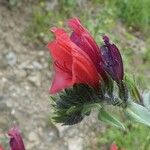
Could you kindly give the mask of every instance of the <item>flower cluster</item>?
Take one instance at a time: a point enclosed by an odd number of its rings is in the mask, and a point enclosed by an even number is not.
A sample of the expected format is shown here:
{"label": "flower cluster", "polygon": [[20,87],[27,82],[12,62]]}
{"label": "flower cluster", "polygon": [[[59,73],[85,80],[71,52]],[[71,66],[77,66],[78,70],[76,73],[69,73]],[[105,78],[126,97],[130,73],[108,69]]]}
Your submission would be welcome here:
{"label": "flower cluster", "polygon": [[[10,150],[25,150],[25,148],[21,134],[18,128],[16,127],[11,128],[8,132],[9,140],[9,142]],[[4,149],[0,144],[0,150],[4,150]]]}
{"label": "flower cluster", "polygon": [[104,81],[108,80],[107,73],[117,82],[122,82],[124,73],[123,70],[123,65],[121,56],[117,47],[109,42],[109,38],[107,36],[103,36],[104,42],[105,44],[100,47],[97,44],[94,39],[87,30],[82,26],[80,22],[77,18],[73,18],[68,21],[69,27],[73,30],[70,36],[66,33],[63,29],[54,27],[50,30],[55,34],[56,39],[48,44],[48,47],[52,56],[54,63],[55,74],[50,91],[50,93],[55,93],[72,86],[80,83],[86,84],[98,90],[100,82],[101,83],[103,79]]}
{"label": "flower cluster", "polygon": [[[54,76],[50,90],[49,90],[51,94],[55,94],[59,92],[59,96],[55,97],[52,97],[54,104],[52,105],[55,111],[53,119],[57,122],[70,125],[78,123],[86,116],[90,114],[92,108],[98,107],[99,111],[99,119],[106,122],[110,122],[116,126],[123,127],[121,123],[104,110],[105,104],[109,104],[115,106],[121,106],[126,112],[132,116],[130,112],[131,109],[135,111],[136,103],[130,101],[131,97],[137,99],[141,104],[142,99],[134,83],[124,74],[124,70],[122,58],[118,48],[115,44],[111,43],[109,37],[105,35],[103,37],[103,43],[100,47],[85,27],[81,23],[78,18],[73,18],[68,21],[68,26],[72,31],[70,35],[64,29],[55,27],[51,28],[51,30],[55,36],[55,40],[54,40],[47,45],[53,60],[53,65],[55,72]],[[144,108],[143,106],[136,104],[140,107]],[[143,109],[147,112],[148,114],[147,110]],[[149,125],[149,121],[147,124]]]}

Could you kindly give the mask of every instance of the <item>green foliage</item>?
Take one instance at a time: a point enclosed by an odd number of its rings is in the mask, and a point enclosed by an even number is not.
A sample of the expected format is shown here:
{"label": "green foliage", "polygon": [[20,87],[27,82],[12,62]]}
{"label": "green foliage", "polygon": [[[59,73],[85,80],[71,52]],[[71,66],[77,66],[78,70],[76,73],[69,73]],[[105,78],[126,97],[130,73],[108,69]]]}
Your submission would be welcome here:
{"label": "green foliage", "polygon": [[70,17],[70,13],[73,11],[75,11],[73,10],[77,8],[77,2],[73,0],[59,0],[59,9],[61,13],[61,15],[67,16]]}
{"label": "green foliage", "polygon": [[129,26],[131,26],[136,29],[144,30],[148,31],[148,30],[150,23],[150,1],[148,0],[115,0],[114,3],[116,4],[117,8],[116,7],[116,12],[122,21]]}
{"label": "green foliage", "polygon": [[136,121],[144,124],[150,126],[150,111],[146,108],[142,106],[131,101],[130,103],[129,101],[127,108],[125,110],[126,115],[127,113],[128,118],[132,119],[130,120],[134,120]]}
{"label": "green foliage", "polygon": [[[0,145],[2,145],[4,149],[5,148],[5,149],[9,149],[9,144],[8,144],[9,143],[9,139],[8,139],[7,135],[3,134],[3,136],[0,137]],[[2,134],[2,133],[1,133]]]}
{"label": "green foliage", "polygon": [[143,95],[143,103],[145,107],[149,110],[150,110],[150,92],[144,92]]}
{"label": "green foliage", "polygon": [[[34,10],[33,15],[32,21],[27,30],[27,36],[32,43],[34,42],[38,45],[44,44],[45,45],[51,38],[51,34],[49,33],[49,29],[50,27],[58,25],[59,27],[63,27],[67,24],[66,22],[69,18],[74,17],[79,17],[82,22],[88,29],[93,35],[98,42],[99,44],[101,39],[101,35],[107,31],[109,32],[109,31],[115,24],[114,20],[115,16],[112,9],[111,8],[107,8],[103,3],[92,3],[93,7],[91,7],[91,3],[87,1],[87,4],[82,4],[85,6],[81,6],[75,1],[71,0],[59,0],[58,3],[57,9],[52,10],[46,9],[46,2],[44,1],[38,3],[33,9]],[[84,9],[81,8],[85,7],[84,8]]]}
{"label": "green foliage", "polygon": [[92,109],[95,108],[93,109],[97,108],[99,112],[98,118],[100,120],[120,128],[124,129],[124,127],[119,121],[104,110],[104,109],[107,105],[106,104],[117,106],[122,106],[127,102],[121,101],[121,104],[118,105],[118,103],[117,96],[115,95],[108,95],[104,85],[101,85],[101,88],[97,91],[91,87],[85,84],[77,84],[72,87],[73,88],[66,89],[62,92],[56,97],[51,97],[53,102],[52,107],[53,105],[54,110],[53,114],[55,115],[51,118],[53,118],[54,122],[58,123],[62,123],[64,125],[72,125],[81,122],[83,118],[87,115],[90,115]]}
{"label": "green foliage", "polygon": [[[116,118],[111,114],[108,112],[104,110],[106,109],[108,105],[119,106],[123,108],[122,112],[125,112],[127,118],[132,120],[133,121],[139,122],[144,124],[150,126],[150,113],[148,109],[147,108],[133,102],[130,94],[129,98],[125,102],[123,98],[122,99],[122,100],[115,94],[111,95],[108,95],[104,85],[101,85],[101,88],[97,91],[91,87],[85,84],[77,84],[72,87],[73,88],[66,89],[62,92],[56,97],[52,97],[54,112],[53,111],[54,116],[52,117],[53,119],[56,123],[61,123],[64,125],[72,125],[81,122],[86,115],[90,115],[92,109],[94,108],[98,108],[99,113],[98,115],[98,119],[104,122],[114,126],[122,129],[125,130],[125,128],[123,124]],[[133,91],[137,92],[134,87],[131,81],[129,86],[133,86],[132,88],[129,88],[130,93],[132,94]],[[118,105],[118,102],[121,100],[121,104]],[[116,89],[111,92],[116,93]],[[137,94],[136,92],[135,95]]]}
{"label": "green foliage", "polygon": [[136,86],[135,82],[132,80],[134,79],[132,79],[127,75],[125,75],[125,82],[128,88],[129,88],[130,96],[131,94],[131,99],[140,103],[142,102],[142,99],[139,91]]}
{"label": "green foliage", "polygon": [[101,108],[99,111],[98,117],[99,119],[100,120],[111,125],[121,129],[125,130],[125,128],[123,124],[116,118],[104,110],[104,108]]}
{"label": "green foliage", "polygon": [[7,0],[9,1],[9,5],[12,7],[14,7],[18,5],[20,1],[21,3],[21,0]]}
{"label": "green foliage", "polygon": [[86,103],[88,104],[84,104],[82,111],[82,113],[83,115],[90,114],[91,110],[91,109],[96,108],[101,109],[103,107],[98,103]]}
{"label": "green foliage", "polygon": [[[109,33],[111,36],[114,33],[110,32],[112,29],[116,24],[117,18],[120,18],[127,26],[132,27],[137,30],[140,30],[149,33],[150,17],[150,1],[148,0],[105,0],[107,1],[101,0],[87,1],[87,3],[82,5],[77,2],[78,1],[68,0],[59,0],[58,3],[57,9],[52,10],[48,9],[47,10],[47,5],[45,0],[42,1],[38,3],[37,3],[35,7],[33,7],[34,12],[33,13],[33,20],[28,29],[28,33],[27,36],[29,37],[31,41],[41,45],[41,42],[45,44],[49,41],[51,37],[49,33],[49,28],[54,25],[59,24],[60,27],[65,25],[63,22],[69,18],[76,16],[79,16],[82,22],[89,30],[93,35],[98,42],[98,43],[102,42],[100,40],[100,36],[104,33]],[[11,0],[14,1],[19,1],[17,0]]]}
{"label": "green foliage", "polygon": [[[76,85],[74,85],[73,88],[67,89],[61,93],[57,99],[54,98],[52,99],[54,104],[53,103],[54,113],[53,120],[58,123],[63,123],[63,125],[72,125],[78,123],[83,119],[85,115],[89,115],[90,112],[92,107],[89,108],[90,104],[94,104],[95,107],[97,105],[93,103],[96,103],[98,99],[96,93],[95,95],[94,89],[93,89],[86,85],[80,84]],[[87,110],[88,108],[88,112]]]}
{"label": "green foliage", "polygon": [[44,43],[45,45],[47,41],[48,42],[51,37],[51,35],[49,33],[49,28],[50,28],[53,16],[53,13],[51,11],[47,11],[45,8],[45,3],[41,2],[38,6],[34,8],[34,12],[36,13],[33,14],[33,18],[32,22],[27,29],[26,34],[29,40],[30,40],[36,44],[38,45]]}
{"label": "green foliage", "polygon": [[[150,20],[150,1],[148,0],[105,0],[107,1],[100,0],[96,0],[92,2],[96,4],[100,4],[104,6],[104,9],[111,10],[113,16],[117,16],[114,18],[119,18],[125,24],[129,27],[130,27],[130,29],[143,31],[147,36],[149,32]],[[104,18],[107,20],[107,17]]]}
{"label": "green foliage", "polygon": [[123,131],[124,130],[118,130],[115,128],[111,128],[107,130],[102,134],[99,135],[98,140],[98,147],[102,147],[100,146],[113,143],[116,143],[119,147],[120,148],[128,150],[136,150],[134,149],[143,150],[149,150],[150,148],[150,128],[140,125],[135,124],[128,122],[126,122],[126,126],[128,126],[127,130]]}

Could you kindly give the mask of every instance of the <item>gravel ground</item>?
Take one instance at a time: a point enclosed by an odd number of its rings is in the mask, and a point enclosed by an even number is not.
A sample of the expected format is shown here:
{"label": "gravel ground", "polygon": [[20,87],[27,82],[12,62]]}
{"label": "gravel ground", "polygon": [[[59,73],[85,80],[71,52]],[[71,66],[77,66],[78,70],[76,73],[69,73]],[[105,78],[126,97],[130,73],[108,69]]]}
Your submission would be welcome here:
{"label": "gravel ground", "polygon": [[[41,48],[36,48],[33,46],[29,46],[29,45],[24,35],[24,31],[28,25],[30,21],[30,14],[32,11],[32,7],[24,7],[23,9],[19,9],[9,10],[7,6],[0,2],[0,85],[0,130],[1,136],[6,133],[9,128],[15,124],[19,126],[19,127],[22,132],[27,150],[70,150],[81,150],[90,145],[91,149],[96,149],[96,140],[94,130],[98,131],[101,127],[95,122],[95,119],[90,119],[90,125],[88,125],[89,121],[87,118],[83,123],[75,126],[62,126],[58,124],[56,126],[49,121],[49,117],[51,112],[49,100],[48,89],[50,84],[51,74],[48,63],[49,54],[45,47]],[[92,139],[89,145],[88,140]]]}

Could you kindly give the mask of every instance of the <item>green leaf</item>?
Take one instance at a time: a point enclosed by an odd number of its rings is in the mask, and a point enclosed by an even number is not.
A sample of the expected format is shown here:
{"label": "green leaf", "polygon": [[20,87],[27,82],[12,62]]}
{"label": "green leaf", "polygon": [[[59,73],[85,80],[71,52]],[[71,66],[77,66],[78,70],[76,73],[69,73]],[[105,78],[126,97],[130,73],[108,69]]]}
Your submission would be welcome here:
{"label": "green leaf", "polygon": [[135,84],[135,82],[127,75],[125,75],[125,82],[128,87],[128,89],[132,97],[135,101],[139,101],[140,103],[141,99],[141,96],[139,91]]}
{"label": "green leaf", "polygon": [[53,109],[55,109],[56,103],[57,98],[54,96],[50,96],[50,100],[52,100],[50,102]]}
{"label": "green leaf", "polygon": [[77,106],[72,106],[67,110],[66,114],[70,114],[75,112],[80,108],[75,107]]}
{"label": "green leaf", "polygon": [[[51,105],[54,110],[54,115],[53,120],[58,123],[62,123],[64,125],[71,125],[76,124],[82,121],[82,119],[86,116],[81,113],[83,112],[81,112],[85,104],[90,103],[88,102],[95,103],[96,103],[97,100],[99,95],[97,97],[97,92],[91,87],[87,85],[83,84],[77,84],[72,87],[73,88],[66,89],[60,93],[60,94],[55,97],[52,96],[51,99],[53,103],[52,105]],[[85,115],[89,115],[91,113],[89,113]]]}
{"label": "green leaf", "polygon": [[150,126],[150,111],[148,111],[148,109],[140,105],[130,101],[128,104],[127,108],[125,109],[125,113],[126,113],[128,117],[136,121],[144,124]]}
{"label": "green leaf", "polygon": [[91,109],[95,108],[99,108],[100,110],[101,106],[101,105],[97,103],[91,103],[89,104],[84,104],[82,111],[83,116],[84,115],[89,114],[89,113],[91,110]]}
{"label": "green leaf", "polygon": [[103,107],[102,110],[101,108],[98,115],[98,119],[104,122],[119,128],[125,130],[125,128],[123,124],[117,119],[113,116],[105,111]]}
{"label": "green leaf", "polygon": [[56,96],[54,96],[50,95],[50,99],[54,102],[56,102],[57,99]]}
{"label": "green leaf", "polygon": [[150,92],[145,92],[143,95],[143,102],[145,107],[150,110]]}

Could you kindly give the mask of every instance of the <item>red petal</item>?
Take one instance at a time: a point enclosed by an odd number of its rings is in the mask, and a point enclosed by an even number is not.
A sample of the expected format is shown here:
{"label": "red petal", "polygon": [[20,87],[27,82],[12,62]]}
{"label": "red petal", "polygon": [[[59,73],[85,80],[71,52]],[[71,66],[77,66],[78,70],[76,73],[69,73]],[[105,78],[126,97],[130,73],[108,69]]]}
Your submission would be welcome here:
{"label": "red petal", "polygon": [[115,144],[111,144],[110,149],[111,150],[118,150],[118,146]]}
{"label": "red petal", "polygon": [[[48,46],[51,52],[52,57],[54,62],[54,67],[55,73],[54,78],[52,82],[52,87],[51,85],[50,93],[55,93],[72,85],[72,72],[70,70],[72,63],[72,58],[71,53],[70,53],[64,48],[59,46],[59,45],[56,41],[54,42],[49,44]],[[66,67],[66,68],[64,68],[65,62],[66,62],[68,66],[67,66]],[[68,70],[65,69],[67,68],[68,67]]]}
{"label": "red petal", "polygon": [[55,73],[54,78],[52,82],[52,85],[50,89],[50,93],[55,93],[72,85],[72,74],[71,70],[72,66],[72,56],[71,51],[69,47],[63,44],[63,40],[66,40],[67,35],[63,29],[59,29],[53,28],[53,30],[52,30],[56,36],[56,41],[52,42],[48,44],[48,47],[52,56],[54,63],[54,67]]}
{"label": "red petal", "polygon": [[0,150],[4,150],[2,146],[0,144]]}
{"label": "red petal", "polygon": [[72,76],[71,76],[67,73],[63,71],[59,68],[55,66],[55,75],[53,80],[52,83],[50,90],[50,93],[53,94],[58,92],[73,85],[72,80]]}
{"label": "red petal", "polygon": [[72,36],[70,37],[73,42],[78,46],[85,52],[87,53],[87,54],[91,59],[95,65],[96,67],[98,64],[99,59],[98,59],[96,54],[95,56],[95,52],[93,51],[95,51],[91,45],[85,37],[81,36],[80,36],[74,32],[70,35]]}
{"label": "red petal", "polygon": [[56,36],[56,40],[55,41],[48,44],[48,48],[49,48],[54,61],[55,72],[55,76],[53,81],[52,86],[50,90],[51,93],[55,93],[70,86],[71,86],[76,83],[85,83],[90,85],[93,87],[97,88],[98,86],[99,80],[99,76],[97,71],[93,63],[87,54],[83,51],[76,45],[71,41],[69,37],[65,32],[63,29],[61,29],[53,28],[52,30]]}
{"label": "red petal", "polygon": [[73,60],[72,72],[73,76],[73,82],[76,83],[85,83],[95,88],[98,88],[99,84],[99,80],[100,78],[96,69],[93,63],[87,54],[83,51],[77,46],[73,43],[71,43],[72,52]]}
{"label": "red petal", "polygon": [[80,56],[76,53],[72,54],[74,55],[73,58],[73,79],[74,81],[72,82],[77,83],[85,83],[97,89],[99,85],[99,77],[95,67],[93,69],[93,65],[89,62],[88,61],[84,56]]}
{"label": "red petal", "polygon": [[15,128],[11,128],[8,133],[8,134],[10,138],[9,144],[11,149],[12,150],[25,150],[25,148],[21,134],[18,128],[14,127]]}
{"label": "red petal", "polygon": [[71,18],[73,19],[70,19],[68,23],[70,27],[71,29],[72,27],[73,32],[71,36],[71,40],[76,44],[84,51],[86,52],[91,59],[98,70],[99,72],[100,66],[100,61],[102,60],[100,54],[99,48],[95,41],[86,28],[83,27],[80,22],[79,19],[75,18]]}

